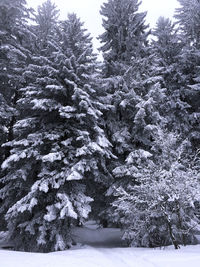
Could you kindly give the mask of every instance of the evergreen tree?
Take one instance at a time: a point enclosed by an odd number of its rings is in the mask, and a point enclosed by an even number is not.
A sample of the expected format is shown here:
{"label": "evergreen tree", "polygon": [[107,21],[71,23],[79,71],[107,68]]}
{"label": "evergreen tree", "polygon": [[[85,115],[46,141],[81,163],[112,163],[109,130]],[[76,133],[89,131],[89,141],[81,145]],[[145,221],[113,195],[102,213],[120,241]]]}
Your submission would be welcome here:
{"label": "evergreen tree", "polygon": [[154,37],[156,37],[154,41],[152,41],[152,48],[154,52],[155,58],[155,65],[157,69],[157,73],[161,76],[161,86],[166,88],[166,100],[164,104],[161,108],[161,114],[165,117],[166,121],[166,126],[169,131],[176,131],[186,137],[190,128],[189,116],[188,112],[189,106],[184,97],[184,91],[181,85],[184,83],[181,70],[180,69],[180,61],[183,45],[182,41],[178,34],[174,24],[170,20],[163,17],[159,17],[156,27],[153,32]]}
{"label": "evergreen tree", "polygon": [[189,115],[190,128],[188,134],[193,143],[195,149],[199,147],[200,133],[199,123],[198,123],[200,116],[200,102],[199,77],[200,55],[200,33],[199,29],[200,23],[200,4],[198,0],[191,1],[187,1],[179,0],[181,7],[176,10],[176,14],[175,16],[178,21],[180,32],[185,45],[182,51],[180,59],[180,70],[182,77],[182,88],[184,101],[188,103],[189,107],[188,111]]}
{"label": "evergreen tree", "polygon": [[172,23],[170,19],[163,17],[159,17],[159,18],[156,24],[156,28],[155,28],[152,33],[156,38],[157,39],[152,41],[152,42],[156,51],[157,55],[159,55],[159,62],[162,67],[167,67],[173,64],[177,61],[177,55],[179,55],[181,50],[181,46],[178,34],[177,33],[177,29],[175,28],[175,24]]}
{"label": "evergreen tree", "polygon": [[[27,68],[24,77],[29,85],[22,89],[23,97],[18,103],[22,106],[27,116],[16,122],[15,128],[19,136],[8,145],[12,145],[12,154],[1,166],[8,171],[3,180],[5,185],[1,192],[4,204],[9,208],[5,217],[8,222],[9,238],[13,240],[16,249],[31,251],[46,251],[63,250],[72,244],[70,233],[71,226],[86,219],[91,210],[90,203],[93,199],[86,194],[86,184],[104,181],[109,178],[105,163],[111,156],[110,145],[99,125],[99,118],[101,114],[98,108],[98,103],[95,97],[95,88],[92,81],[95,69],[95,60],[90,39],[82,27],[82,23],[74,15],[70,15],[68,20],[62,23],[62,27],[56,30],[59,34],[55,35],[55,31],[50,31],[46,44],[42,42],[45,49],[45,56],[38,54],[32,57],[32,63]],[[78,37],[74,39],[74,43],[68,43],[72,38],[74,33],[71,29],[75,26]],[[78,47],[79,52],[73,51],[72,47]]]}
{"label": "evergreen tree", "polygon": [[[133,121],[135,111],[134,107],[140,100],[140,95],[135,92],[136,86],[131,85],[135,77],[136,79],[136,84],[138,80],[136,76],[141,76],[137,73],[139,68],[143,69],[144,55],[146,55],[147,34],[145,32],[146,27],[144,19],[146,13],[139,13],[138,10],[139,5],[138,1],[128,0],[129,1],[111,0],[106,3],[102,6],[101,13],[105,18],[103,20],[103,24],[105,31],[100,37],[101,43],[103,43],[101,50],[103,53],[104,60],[103,75],[103,85],[105,97],[101,100],[107,104],[104,111],[105,125],[106,132],[113,146],[114,155],[115,154],[123,159],[130,150],[131,137],[130,128],[133,125],[129,122]],[[130,77],[135,71],[134,78]],[[131,63],[134,61],[138,67],[134,64]],[[135,65],[135,69],[133,70],[134,65]]]}
{"label": "evergreen tree", "polygon": [[[92,95],[95,94],[96,107],[101,113],[104,109],[105,103],[101,103],[99,100],[102,95],[101,82],[102,81],[99,72],[99,67],[96,61],[96,55],[92,53],[92,39],[83,27],[84,25],[76,15],[72,13],[68,15],[68,20],[60,23],[64,33],[62,37],[64,41],[63,40],[62,46],[64,50],[66,50],[67,55],[70,57],[74,56],[73,65],[76,71],[77,76],[82,78],[76,81],[78,85],[80,83],[81,88],[85,84],[87,84],[89,79],[93,90],[95,91],[91,91]],[[92,209],[90,216],[95,219],[101,219],[101,213],[102,209],[104,209],[106,204],[105,199],[105,193],[108,187],[112,182],[112,176],[110,172],[106,171],[106,175],[107,177],[99,175],[94,180],[90,179],[86,186],[87,188],[87,193],[95,200],[91,203]],[[99,116],[99,125],[103,130],[103,116]],[[105,165],[108,161],[106,157],[104,163]]]}
{"label": "evergreen tree", "polygon": [[[22,77],[22,74],[29,58],[29,50],[32,38],[27,24],[27,20],[29,17],[29,11],[26,7],[26,1],[22,0],[17,0],[13,1],[9,0],[0,1],[0,100],[1,106],[0,125],[0,165],[10,154],[10,147],[1,147],[4,142],[13,140],[14,136],[14,131],[13,127],[16,117],[19,113],[16,106],[17,101],[20,97],[19,91],[20,87],[24,86],[24,81]],[[0,177],[3,176],[1,172]]]}
{"label": "evergreen tree", "polygon": [[[106,32],[100,38],[104,46],[101,48],[103,52],[105,69],[103,69],[105,94],[104,101],[107,105],[104,112],[105,124],[105,130],[109,139],[113,146],[113,154],[117,155],[117,160],[109,162],[109,168],[114,171],[115,182],[110,186],[107,194],[111,203],[113,200],[113,188],[128,185],[132,175],[125,171],[119,171],[125,168],[127,158],[134,150],[143,149],[147,151],[151,150],[153,140],[159,124],[165,124],[159,113],[159,106],[165,102],[165,93],[159,84],[161,79],[154,66],[155,64],[154,56],[151,49],[148,45],[145,21],[145,13],[139,13],[138,10],[139,5],[138,1],[124,1],[116,1],[108,1],[102,8],[101,14],[107,18],[102,22]],[[112,215],[112,208],[107,208],[107,215],[110,221],[115,220]],[[118,174],[115,170],[119,170]]]}
{"label": "evergreen tree", "polygon": [[[7,123],[7,122],[13,114],[14,110],[9,106],[8,105],[4,97],[0,94],[0,128],[1,144],[5,143],[6,141],[7,134],[8,128],[6,127]],[[0,149],[0,164],[2,163],[5,158],[5,153],[2,147]]]}
{"label": "evergreen tree", "polygon": [[46,0],[40,7],[39,5],[37,12],[35,16],[36,25],[34,30],[37,37],[37,39],[36,46],[39,50],[41,54],[41,49],[44,53],[46,46],[48,46],[48,42],[52,36],[56,37],[55,36],[56,29],[58,25],[59,11],[54,3],[53,4],[50,0]]}
{"label": "evergreen tree", "polygon": [[[26,21],[29,16],[28,10],[25,6],[26,2],[23,0],[17,0],[13,1],[7,0],[0,3],[0,67],[1,71],[0,82],[0,92],[3,96],[8,105],[15,108],[17,99],[19,98],[18,90],[23,83],[21,76],[23,72],[23,69],[26,63],[28,54],[27,47],[27,40],[30,36],[28,38],[28,30],[27,26]],[[15,118],[11,114],[11,117],[7,119],[6,127],[8,128],[8,134],[7,139],[11,140],[13,137],[12,129]],[[9,154],[9,151],[6,152]]]}
{"label": "evergreen tree", "polygon": [[147,27],[144,20],[146,15],[146,13],[137,12],[140,4],[137,0],[109,0],[108,2],[104,3],[101,9],[100,13],[103,17],[103,26],[105,31],[99,38],[102,44],[101,51],[103,52],[104,62],[104,73],[105,77],[115,76],[123,74],[126,70],[123,65],[126,64],[128,65],[131,61],[132,57],[137,57],[143,53],[143,49],[147,42],[145,30],[147,29]]}
{"label": "evergreen tree", "polygon": [[200,21],[200,4],[199,0],[177,0],[180,4],[180,8],[177,8],[176,12],[175,17],[178,20],[181,32],[182,33],[187,44],[192,45],[193,45],[199,49],[200,47],[200,31],[199,27]]}

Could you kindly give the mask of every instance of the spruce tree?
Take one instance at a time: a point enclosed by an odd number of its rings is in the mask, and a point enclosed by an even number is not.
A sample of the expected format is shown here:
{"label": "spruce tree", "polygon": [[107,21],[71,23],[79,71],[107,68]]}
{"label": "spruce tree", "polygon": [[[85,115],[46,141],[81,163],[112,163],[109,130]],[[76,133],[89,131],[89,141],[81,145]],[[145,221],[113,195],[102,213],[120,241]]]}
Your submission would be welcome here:
{"label": "spruce tree", "polygon": [[154,38],[151,45],[154,52],[155,60],[155,67],[157,68],[157,72],[161,77],[161,86],[166,88],[166,100],[164,104],[161,108],[162,116],[164,116],[166,120],[166,126],[169,131],[176,131],[183,135],[183,139],[186,137],[190,128],[189,116],[188,112],[189,106],[184,97],[184,91],[181,85],[184,81],[183,80],[182,73],[180,69],[180,61],[182,50],[184,45],[179,35],[175,26],[170,20],[163,17],[160,17],[157,22],[156,27],[153,32]]}
{"label": "spruce tree", "polygon": [[[118,158],[109,162],[109,167],[113,172],[115,180],[108,190],[107,194],[111,203],[114,197],[113,192],[113,188],[126,186],[134,181],[131,174],[126,170],[126,160],[133,151],[140,149],[147,151],[151,150],[155,134],[158,128],[158,124],[165,124],[159,113],[159,106],[165,102],[165,93],[160,84],[161,77],[157,73],[157,71],[154,66],[155,64],[154,56],[147,40],[148,32],[145,23],[145,17],[146,13],[138,13],[139,1],[117,1],[109,1],[102,6],[101,14],[106,18],[102,21],[106,32],[100,36],[101,42],[104,44],[101,49],[103,53],[104,61],[104,67],[103,69],[105,94],[104,101],[107,105],[104,112],[105,124],[105,130],[108,137],[113,146],[113,153]],[[115,220],[112,215],[112,209],[107,208],[106,212],[110,221]]]}
{"label": "spruce tree", "polygon": [[[133,61],[140,67],[144,61],[144,54],[146,54],[147,36],[145,31],[146,27],[144,19],[146,13],[138,13],[139,4],[138,1],[126,0],[128,1],[112,0],[103,5],[100,13],[104,16],[103,21],[103,27],[105,28],[105,32],[99,37],[102,44],[101,50],[104,58],[102,76],[103,74],[103,85],[105,97],[101,100],[107,104],[104,111],[105,125],[106,132],[113,146],[113,150],[116,155],[124,158],[130,149],[131,124],[129,122],[133,120],[134,114],[134,107],[138,102],[140,98],[131,83],[133,82],[134,78],[129,79],[132,73]],[[138,68],[135,72],[135,77],[137,74]]]}
{"label": "spruce tree", "polygon": [[53,35],[55,37],[56,26],[57,27],[58,25],[59,11],[54,3],[53,4],[50,0],[46,0],[42,5],[38,7],[37,12],[35,15],[36,26],[34,27],[33,28],[36,35],[37,35],[37,39],[36,46],[39,50],[38,52],[44,51],[43,52],[45,55],[45,49],[48,45],[48,42]]}
{"label": "spruce tree", "polygon": [[[23,97],[18,103],[22,106],[27,116],[16,122],[15,127],[19,135],[11,144],[12,148],[12,153],[2,166],[8,172],[3,179],[5,186],[0,192],[5,204],[9,208],[5,216],[8,222],[9,238],[13,240],[16,249],[31,251],[46,251],[63,250],[70,246],[73,242],[70,235],[70,230],[72,226],[86,219],[91,209],[92,198],[87,195],[87,184],[97,182],[106,181],[109,177],[105,161],[111,157],[110,144],[106,138],[99,122],[101,114],[98,107],[98,102],[95,96],[96,89],[93,83],[93,78],[95,71],[95,58],[93,54],[91,41],[78,18],[71,14],[66,22],[61,23],[61,27],[51,31],[45,38],[46,42],[42,39],[45,55],[36,54],[32,57],[32,61],[23,75],[29,85],[22,89]],[[78,37],[74,39],[73,43],[69,43],[75,36],[72,30],[74,26]],[[43,14],[41,7],[39,11]]]}
{"label": "spruce tree", "polygon": [[199,27],[200,21],[200,4],[199,0],[178,0],[180,7],[176,9],[175,18],[178,20],[179,24],[179,28],[184,37],[185,42],[190,45],[194,45],[195,47],[200,48],[200,31]]}
{"label": "spruce tree", "polygon": [[[22,0],[17,0],[13,1],[7,0],[0,3],[0,65],[1,72],[0,81],[0,92],[3,96],[5,100],[10,107],[15,108],[17,99],[19,98],[19,89],[23,82],[21,77],[23,72],[24,67],[26,64],[29,53],[28,49],[28,43],[27,39],[30,38],[29,30],[27,24],[27,20],[29,17],[29,11],[26,7],[26,1]],[[15,119],[12,115],[7,121],[8,134],[7,139],[10,140],[13,138],[13,124]],[[9,151],[6,152],[9,154]]]}
{"label": "spruce tree", "polygon": [[[18,0],[12,1],[10,0],[0,1],[0,100],[1,104],[0,127],[0,165],[10,154],[11,146],[2,147],[1,145],[5,142],[13,140],[14,136],[14,128],[13,128],[16,118],[19,114],[16,104],[17,101],[20,97],[19,89],[24,85],[24,81],[22,77],[22,74],[29,59],[32,36],[30,33],[29,27],[26,20],[29,18],[29,11],[26,6],[26,1],[22,0]],[[2,214],[3,207],[1,207],[0,212]],[[1,171],[0,177],[2,177],[2,173]]]}
{"label": "spruce tree", "polygon": [[[81,86],[88,83],[88,79],[89,80],[94,91],[91,92],[95,100],[96,109],[100,111],[102,114],[99,118],[99,126],[103,129],[104,122],[103,115],[103,111],[105,108],[105,103],[100,101],[100,99],[103,95],[101,85],[102,87],[101,81],[102,82],[99,71],[99,65],[96,61],[96,55],[92,53],[92,39],[83,27],[84,25],[76,15],[72,13],[68,15],[68,20],[61,22],[61,26],[65,33],[62,37],[64,41],[62,45],[63,49],[66,49],[67,56],[72,57],[74,54],[74,66],[76,70],[77,76],[82,78],[76,81]],[[91,204],[92,209],[90,217],[97,220],[102,218],[101,212],[104,210],[106,204],[105,199],[105,193],[108,187],[112,182],[112,176],[110,171],[106,170],[106,176],[99,175],[93,180],[91,179],[86,182],[87,192],[94,200]],[[104,162],[105,167],[109,161],[106,157]]]}
{"label": "spruce tree", "polygon": [[178,22],[180,33],[184,42],[184,48],[182,51],[180,59],[180,70],[182,77],[181,85],[182,87],[184,101],[188,103],[189,107],[188,111],[189,115],[190,128],[188,134],[193,143],[195,149],[199,147],[200,133],[199,123],[198,123],[200,116],[200,102],[199,77],[200,55],[200,33],[199,29],[200,21],[200,4],[198,0],[190,1],[186,1],[180,0],[179,2],[181,6],[176,11],[175,16]]}
{"label": "spruce tree", "polygon": [[103,17],[103,26],[105,31],[99,38],[102,44],[101,51],[103,52],[104,64],[104,73],[105,77],[115,76],[122,74],[127,70],[123,68],[124,63],[128,65],[131,61],[131,57],[138,57],[142,52],[143,54],[143,49],[147,42],[146,36],[148,35],[144,32],[147,28],[144,21],[146,14],[145,12],[138,12],[139,7],[140,3],[136,0],[110,0],[102,5],[100,13]]}

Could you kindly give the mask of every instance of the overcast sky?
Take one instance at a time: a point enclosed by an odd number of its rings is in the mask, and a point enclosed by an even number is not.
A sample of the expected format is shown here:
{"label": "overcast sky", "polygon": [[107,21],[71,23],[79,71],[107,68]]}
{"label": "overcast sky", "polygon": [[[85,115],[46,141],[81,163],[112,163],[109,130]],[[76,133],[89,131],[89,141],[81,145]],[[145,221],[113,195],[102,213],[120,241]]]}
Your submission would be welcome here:
{"label": "overcast sky", "polygon": [[[100,45],[96,39],[97,36],[102,33],[103,30],[101,25],[102,23],[102,19],[99,13],[100,8],[102,4],[108,0],[52,0],[57,6],[60,10],[60,14],[62,19],[66,18],[68,13],[75,12],[81,19],[81,21],[85,22],[85,26],[94,38],[94,43],[95,49]],[[142,0],[142,4],[140,10],[144,11],[148,11],[147,16],[147,22],[153,27],[154,27],[159,16],[163,16],[172,18],[174,11],[178,6],[177,0]],[[34,8],[41,4],[45,0],[27,0],[28,5]]]}

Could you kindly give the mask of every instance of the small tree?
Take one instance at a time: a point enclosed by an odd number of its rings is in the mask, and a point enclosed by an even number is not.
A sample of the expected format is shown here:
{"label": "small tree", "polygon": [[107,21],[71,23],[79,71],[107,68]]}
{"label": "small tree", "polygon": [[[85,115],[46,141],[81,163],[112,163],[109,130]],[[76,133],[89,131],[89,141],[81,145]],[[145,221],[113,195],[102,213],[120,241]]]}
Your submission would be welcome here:
{"label": "small tree", "polygon": [[[129,183],[124,187],[117,188],[116,193],[117,198],[113,205],[115,214],[124,229],[124,234],[123,239],[126,239],[130,245],[135,246],[152,247],[173,244],[176,249],[181,245],[192,244],[195,240],[195,231],[199,231],[199,220],[195,212],[194,202],[199,199],[200,193],[199,181],[200,175],[196,159],[192,161],[191,157],[187,155],[190,148],[187,140],[180,142],[174,134],[166,134],[161,131],[155,142],[155,151],[151,154],[144,150],[138,150],[129,155],[126,166],[122,169],[116,169],[113,171],[117,174],[129,173],[130,177]],[[155,158],[151,156],[156,152]]]}

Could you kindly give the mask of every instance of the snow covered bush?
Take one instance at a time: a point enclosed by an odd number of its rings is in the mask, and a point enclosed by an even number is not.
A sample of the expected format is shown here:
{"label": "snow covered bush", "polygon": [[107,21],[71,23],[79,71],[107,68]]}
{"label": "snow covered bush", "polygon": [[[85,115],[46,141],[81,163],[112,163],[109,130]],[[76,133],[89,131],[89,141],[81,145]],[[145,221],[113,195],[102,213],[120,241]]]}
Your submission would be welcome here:
{"label": "snow covered bush", "polygon": [[[200,177],[197,158],[192,159],[188,152],[190,149],[190,144],[186,140],[181,142],[176,135],[161,132],[155,143],[154,151],[151,153],[141,149],[133,151],[126,159],[126,165],[122,168],[117,168],[113,171],[116,176],[120,176],[129,174],[130,178],[130,182],[125,186],[121,186],[115,189],[115,196],[117,197],[113,204],[114,216],[121,224],[124,231],[123,239],[126,239],[131,246],[153,247],[173,244],[175,248],[179,248],[179,244],[185,245],[195,242],[195,238],[194,234],[200,230],[199,223],[199,219],[196,215],[194,203],[200,199],[200,185],[199,181]],[[157,150],[158,154],[153,156]]]}

